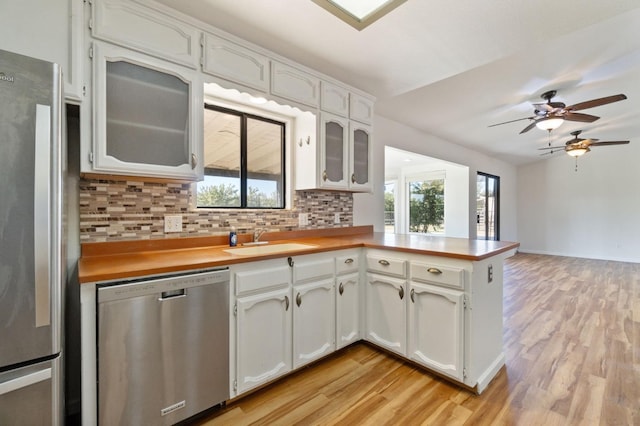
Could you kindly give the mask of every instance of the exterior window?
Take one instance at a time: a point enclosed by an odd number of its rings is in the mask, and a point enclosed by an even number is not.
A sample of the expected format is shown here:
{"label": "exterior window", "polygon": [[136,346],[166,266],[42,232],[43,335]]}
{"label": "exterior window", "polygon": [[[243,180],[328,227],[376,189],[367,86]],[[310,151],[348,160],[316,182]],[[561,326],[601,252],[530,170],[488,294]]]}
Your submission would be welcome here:
{"label": "exterior window", "polygon": [[444,194],[445,184],[445,179],[412,179],[408,181],[408,193],[409,197],[408,201],[409,217],[409,232],[414,233],[425,233],[444,234],[445,228],[444,220],[445,204]]}
{"label": "exterior window", "polygon": [[285,178],[284,166],[285,150],[285,124],[271,119],[211,105],[205,105],[204,114],[204,181],[197,183],[197,206],[213,208],[284,208],[285,200],[284,194]]}

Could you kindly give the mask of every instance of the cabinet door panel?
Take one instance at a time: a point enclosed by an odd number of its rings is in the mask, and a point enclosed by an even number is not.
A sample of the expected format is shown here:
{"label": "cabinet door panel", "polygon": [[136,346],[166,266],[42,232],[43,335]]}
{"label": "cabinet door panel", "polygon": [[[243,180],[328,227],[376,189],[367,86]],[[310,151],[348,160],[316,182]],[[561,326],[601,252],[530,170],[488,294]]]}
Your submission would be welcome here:
{"label": "cabinet door panel", "polygon": [[370,127],[356,122],[350,122],[350,141],[349,146],[350,152],[349,156],[350,160],[350,178],[349,185],[352,190],[363,191],[368,191],[372,189],[371,180],[372,175],[371,162],[372,133]]}
{"label": "cabinet door panel", "polygon": [[148,9],[131,2],[109,0],[93,1],[93,21],[92,34],[94,38],[100,39],[124,46],[195,69],[198,67],[198,41],[199,31],[194,27],[179,22],[161,13],[151,13]]}
{"label": "cabinet door panel", "polygon": [[338,276],[336,280],[336,345],[338,349],[348,345],[360,339],[360,296],[359,273],[354,273],[348,275]]}
{"label": "cabinet door panel", "polygon": [[320,123],[321,163],[320,172],[321,170],[320,182],[321,188],[343,189],[347,189],[349,185],[347,180],[348,168],[347,164],[348,152],[348,120],[338,116],[322,113]]}
{"label": "cabinet door panel", "polygon": [[210,74],[260,90],[266,93],[269,89],[269,58],[252,51],[220,37],[209,34],[205,34],[204,41],[204,56],[203,71]]}
{"label": "cabinet door panel", "polygon": [[294,287],[293,336],[294,369],[330,353],[335,350],[335,309],[334,280],[333,278]]}
{"label": "cabinet door panel", "polygon": [[374,106],[373,101],[361,96],[352,93],[350,97],[350,118],[357,121],[368,124],[371,124],[373,120],[374,110]]}
{"label": "cabinet door panel", "polygon": [[272,61],[271,90],[272,94],[297,102],[307,105],[315,107],[319,106],[320,80],[316,77],[310,74],[287,65]]}
{"label": "cabinet door panel", "polygon": [[93,164],[92,169],[82,171],[170,178],[197,179],[199,170],[196,152],[196,143],[199,134],[198,127],[202,116],[201,97],[202,89],[198,85],[195,73],[176,66],[172,68],[167,63],[117,47],[95,43],[94,47]]}
{"label": "cabinet door panel", "polygon": [[452,377],[459,381],[463,381],[463,339],[464,321],[463,292],[440,287],[412,282],[410,286],[409,317],[409,354],[410,358],[432,369]]}
{"label": "cabinet door panel", "polygon": [[321,97],[321,110],[342,116],[348,117],[349,109],[349,94],[348,90],[323,81],[321,84],[322,88]]}
{"label": "cabinet door panel", "polygon": [[280,290],[237,299],[237,337],[236,341],[237,389],[238,394],[271,380],[291,370],[291,358],[292,308],[291,293],[290,288]]}
{"label": "cabinet door panel", "polygon": [[367,285],[366,292],[367,310],[366,314],[367,322],[367,340],[406,357],[406,281],[373,274],[367,274]]}

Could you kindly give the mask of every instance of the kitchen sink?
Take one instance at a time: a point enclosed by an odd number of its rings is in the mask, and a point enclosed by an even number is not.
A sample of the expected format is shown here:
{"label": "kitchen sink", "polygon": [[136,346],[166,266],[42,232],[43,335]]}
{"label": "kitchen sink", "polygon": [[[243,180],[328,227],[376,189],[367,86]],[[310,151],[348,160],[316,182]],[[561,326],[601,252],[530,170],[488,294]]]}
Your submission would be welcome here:
{"label": "kitchen sink", "polygon": [[261,245],[233,248],[222,250],[228,253],[238,255],[252,255],[271,254],[295,250],[311,249],[317,247],[316,245],[303,244],[297,243],[282,243],[284,244]]}

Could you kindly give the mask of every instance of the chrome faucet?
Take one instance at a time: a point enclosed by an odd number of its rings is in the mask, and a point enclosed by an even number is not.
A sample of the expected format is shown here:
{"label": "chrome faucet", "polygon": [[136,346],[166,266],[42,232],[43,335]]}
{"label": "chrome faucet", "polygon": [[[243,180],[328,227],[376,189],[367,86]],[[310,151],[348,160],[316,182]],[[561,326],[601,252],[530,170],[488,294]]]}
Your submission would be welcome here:
{"label": "chrome faucet", "polygon": [[259,228],[255,230],[254,229],[253,238],[253,242],[258,242],[263,233],[267,230]]}

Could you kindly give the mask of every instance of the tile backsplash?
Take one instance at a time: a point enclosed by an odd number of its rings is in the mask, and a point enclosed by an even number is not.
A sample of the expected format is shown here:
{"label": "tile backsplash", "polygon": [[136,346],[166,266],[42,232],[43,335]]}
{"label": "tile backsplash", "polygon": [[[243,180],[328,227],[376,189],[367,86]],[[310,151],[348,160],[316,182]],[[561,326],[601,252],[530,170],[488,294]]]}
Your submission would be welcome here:
{"label": "tile backsplash", "polygon": [[[80,214],[80,242],[94,242],[176,237],[208,236],[226,234],[234,226],[239,233],[250,232],[256,228],[264,228],[268,232],[353,226],[353,198],[351,192],[319,191],[295,191],[291,209],[272,210],[256,209],[198,209],[192,206],[192,185],[188,183],[163,183],[132,180],[81,179],[79,184]],[[182,214],[182,232],[164,234],[164,216],[170,214]],[[298,213],[308,213],[308,226],[298,226]],[[334,223],[335,213],[340,214],[340,224]]]}

